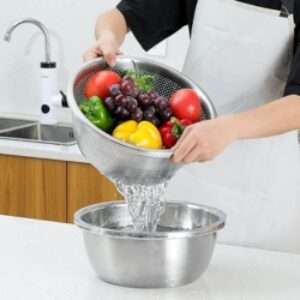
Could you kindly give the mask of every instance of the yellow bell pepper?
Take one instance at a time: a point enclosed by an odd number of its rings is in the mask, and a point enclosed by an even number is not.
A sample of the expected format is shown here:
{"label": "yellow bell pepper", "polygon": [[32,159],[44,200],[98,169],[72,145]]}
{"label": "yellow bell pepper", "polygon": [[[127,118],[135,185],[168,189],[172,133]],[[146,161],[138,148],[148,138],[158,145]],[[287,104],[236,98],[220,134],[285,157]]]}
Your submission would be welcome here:
{"label": "yellow bell pepper", "polygon": [[113,136],[117,139],[122,140],[120,141],[128,142],[130,135],[136,131],[138,126],[138,124],[137,122],[132,120],[133,121],[129,121],[122,123],[118,126],[117,126],[113,132]]}
{"label": "yellow bell pepper", "polygon": [[114,137],[125,142],[127,142],[136,146],[145,148],[150,149],[162,149],[162,141],[161,136],[159,131],[151,122],[145,121],[138,123],[132,120],[123,123],[116,127],[113,133]]}

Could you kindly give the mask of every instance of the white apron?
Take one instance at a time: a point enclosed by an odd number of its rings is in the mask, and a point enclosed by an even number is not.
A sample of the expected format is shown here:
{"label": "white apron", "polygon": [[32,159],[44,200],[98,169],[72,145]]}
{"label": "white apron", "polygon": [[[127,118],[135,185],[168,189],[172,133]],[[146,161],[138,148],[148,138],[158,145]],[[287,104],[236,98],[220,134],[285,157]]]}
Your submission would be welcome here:
{"label": "white apron", "polygon": [[[183,199],[220,208],[226,213],[228,218],[226,228],[220,234],[220,241],[226,243],[254,247],[300,253],[300,151],[296,131],[271,138],[239,141],[235,143],[213,162],[192,164],[183,168],[171,182],[167,195],[169,199]],[[281,97],[287,80],[292,47],[292,29],[291,18],[279,17],[278,11],[257,7],[232,0],[199,0],[196,11],[190,47],[183,72],[198,83],[210,96],[220,115],[248,110]]]}

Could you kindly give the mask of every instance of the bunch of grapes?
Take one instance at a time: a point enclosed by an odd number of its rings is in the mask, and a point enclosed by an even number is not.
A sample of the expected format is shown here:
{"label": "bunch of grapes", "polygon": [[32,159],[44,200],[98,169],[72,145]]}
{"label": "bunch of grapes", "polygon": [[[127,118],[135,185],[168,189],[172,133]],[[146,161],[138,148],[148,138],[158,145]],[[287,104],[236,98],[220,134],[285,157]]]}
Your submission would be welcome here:
{"label": "bunch of grapes", "polygon": [[132,120],[139,122],[145,120],[152,122],[157,127],[161,126],[163,122],[167,121],[173,116],[167,99],[159,95],[154,91],[146,92],[139,89],[136,85],[133,79],[128,76],[124,76],[120,84],[112,85],[109,90],[110,96],[105,99],[105,104],[114,117],[121,121]]}

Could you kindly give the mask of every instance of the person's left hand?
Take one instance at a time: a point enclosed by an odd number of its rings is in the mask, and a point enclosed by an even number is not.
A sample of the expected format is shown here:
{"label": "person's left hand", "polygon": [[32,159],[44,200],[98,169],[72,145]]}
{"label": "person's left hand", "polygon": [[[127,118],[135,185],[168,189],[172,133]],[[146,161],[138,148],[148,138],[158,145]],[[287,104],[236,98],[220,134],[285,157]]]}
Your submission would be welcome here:
{"label": "person's left hand", "polygon": [[198,161],[202,162],[212,160],[224,151],[226,147],[236,139],[236,127],[231,117],[221,117],[216,119],[201,122],[188,127],[185,131],[175,147],[175,152],[172,159],[175,163],[190,163]]}

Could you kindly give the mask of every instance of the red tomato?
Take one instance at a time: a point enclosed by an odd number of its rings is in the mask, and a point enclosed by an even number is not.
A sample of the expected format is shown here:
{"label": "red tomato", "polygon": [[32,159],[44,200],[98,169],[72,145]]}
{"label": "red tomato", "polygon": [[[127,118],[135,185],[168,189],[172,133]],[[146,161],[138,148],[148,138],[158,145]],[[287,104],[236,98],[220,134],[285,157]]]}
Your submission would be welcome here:
{"label": "red tomato", "polygon": [[201,100],[195,91],[191,89],[181,89],[171,96],[170,101],[170,106],[173,113],[176,118],[181,119],[187,119],[191,121],[193,123],[199,122],[202,118],[203,114],[203,112],[201,104]]}
{"label": "red tomato", "polygon": [[91,76],[86,83],[84,93],[87,98],[92,98],[90,97],[96,96],[100,97],[104,99],[109,96],[109,88],[114,84],[119,84],[121,81],[121,77],[116,73],[112,71],[108,71],[104,70],[105,71],[100,71]]}

